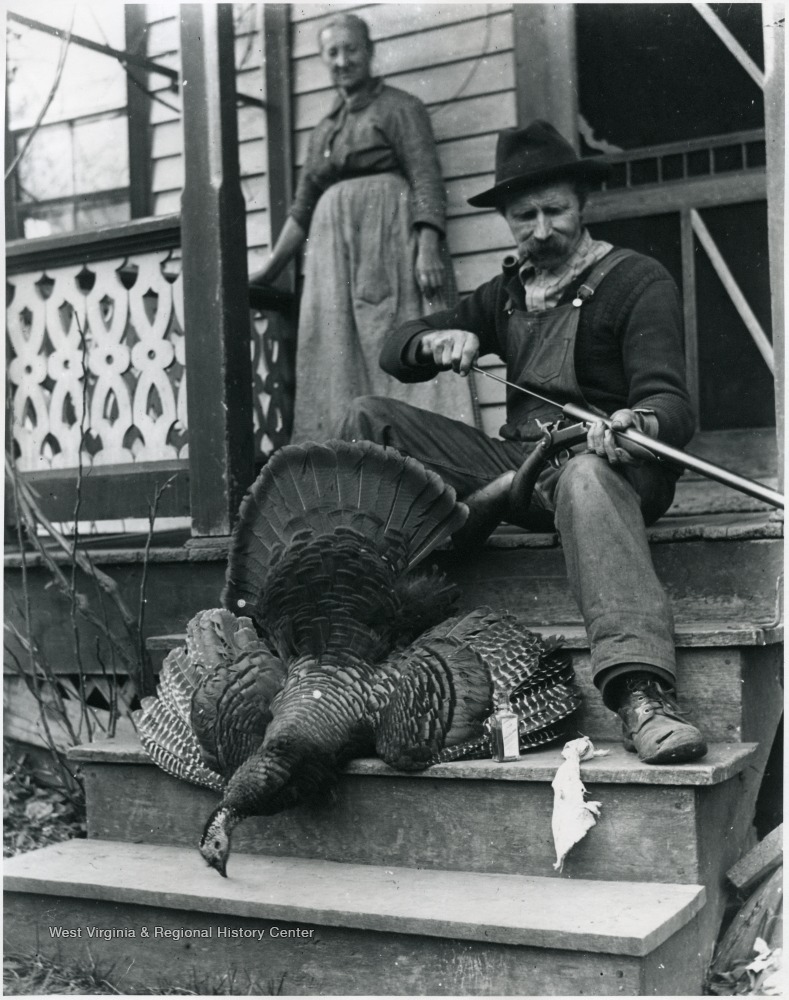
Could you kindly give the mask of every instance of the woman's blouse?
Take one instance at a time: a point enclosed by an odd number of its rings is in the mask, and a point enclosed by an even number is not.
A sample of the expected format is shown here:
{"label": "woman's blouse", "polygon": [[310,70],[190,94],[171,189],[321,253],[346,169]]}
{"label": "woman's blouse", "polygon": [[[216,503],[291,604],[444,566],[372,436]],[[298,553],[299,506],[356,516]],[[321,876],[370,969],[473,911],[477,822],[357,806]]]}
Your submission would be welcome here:
{"label": "woman's blouse", "polygon": [[345,98],[339,95],[328,116],[317,125],[311,135],[307,159],[301,173],[290,214],[307,233],[314,209],[322,193],[333,184],[341,180],[378,173],[395,172],[405,177],[411,187],[414,225],[427,224],[444,234],[445,226],[446,197],[429,117],[423,103],[414,96],[396,88],[385,85],[380,78],[373,78],[369,87]]}

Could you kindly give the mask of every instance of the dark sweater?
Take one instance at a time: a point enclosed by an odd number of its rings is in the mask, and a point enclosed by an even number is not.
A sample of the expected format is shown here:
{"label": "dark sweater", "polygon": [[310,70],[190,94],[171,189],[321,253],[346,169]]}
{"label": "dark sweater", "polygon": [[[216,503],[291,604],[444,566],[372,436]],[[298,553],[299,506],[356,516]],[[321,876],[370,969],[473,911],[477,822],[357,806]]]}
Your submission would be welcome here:
{"label": "dark sweater", "polygon": [[[587,402],[609,414],[622,407],[652,410],[658,417],[659,438],[679,448],[686,444],[694,431],[694,418],[686,386],[681,305],[676,285],[664,267],[650,257],[634,253],[616,266],[602,282],[591,300],[582,306],[574,359],[577,380]],[[402,325],[386,342],[380,357],[381,368],[404,383],[431,380],[439,370],[433,363],[421,364],[415,361],[419,336],[432,330],[458,328],[476,333],[480,341],[480,355],[496,354],[507,362],[508,308],[525,311],[524,293],[518,274],[517,260],[506,258],[500,275],[475,290],[455,307]],[[523,394],[511,392],[508,399],[508,424],[519,423],[517,398]],[[564,294],[559,305],[571,302],[579,285],[588,277],[591,267]],[[517,380],[518,373],[508,372],[510,380]]]}

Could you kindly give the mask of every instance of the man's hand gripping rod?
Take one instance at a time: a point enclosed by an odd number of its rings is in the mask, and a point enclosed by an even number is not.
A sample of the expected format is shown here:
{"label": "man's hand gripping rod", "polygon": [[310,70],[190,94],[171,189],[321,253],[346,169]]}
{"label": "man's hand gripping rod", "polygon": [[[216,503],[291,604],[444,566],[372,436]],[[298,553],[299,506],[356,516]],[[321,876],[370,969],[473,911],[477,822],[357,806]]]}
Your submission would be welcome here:
{"label": "man's hand gripping rod", "polygon": [[[654,460],[692,470],[707,478],[717,481],[747,495],[763,501],[778,509],[785,509],[784,496],[760,483],[741,476],[715,464],[654,439],[636,430],[629,428],[622,431],[612,431],[618,446],[641,457],[645,448]],[[571,403],[564,405],[506,380],[473,364],[471,370],[556,407],[566,418],[575,420],[587,425],[600,421],[611,430],[612,423],[610,419],[600,416]]]}

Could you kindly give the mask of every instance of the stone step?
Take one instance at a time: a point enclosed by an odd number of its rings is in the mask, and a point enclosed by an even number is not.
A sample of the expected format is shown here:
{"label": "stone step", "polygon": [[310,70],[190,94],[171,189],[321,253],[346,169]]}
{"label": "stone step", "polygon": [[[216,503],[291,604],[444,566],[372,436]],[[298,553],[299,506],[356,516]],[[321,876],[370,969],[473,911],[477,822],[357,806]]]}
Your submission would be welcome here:
{"label": "stone step", "polygon": [[701,995],[703,968],[698,919],[706,897],[703,886],[567,880],[367,865],[234,854],[226,881],[207,869],[192,849],[79,839],[19,856],[5,862],[5,951],[66,952],[72,960],[81,954],[124,971],[126,988],[172,983],[174,970],[186,981],[233,970],[241,975],[264,973],[291,995]]}
{"label": "stone step", "polygon": [[[375,864],[557,877],[551,823],[553,804],[552,780],[562,760],[559,746],[530,752],[517,762],[501,764],[489,760],[448,763],[414,775],[395,771],[373,758],[352,762],[340,780],[333,804],[319,808],[303,806],[274,816],[248,819],[234,831],[234,849],[247,853]],[[753,744],[713,745],[705,759],[690,765],[656,767],[642,764],[618,744],[604,747],[609,755],[583,763],[581,774],[591,800],[601,802],[600,821],[566,859],[564,875],[573,878],[697,884],[713,869],[723,874],[739,857],[736,831],[722,843],[716,833],[732,813],[743,788],[742,777],[756,753]],[[214,793],[171,777],[152,765],[136,742],[111,741],[73,749],[69,759],[79,764],[86,791],[89,838],[193,847],[197,844],[205,821],[219,799]]]}

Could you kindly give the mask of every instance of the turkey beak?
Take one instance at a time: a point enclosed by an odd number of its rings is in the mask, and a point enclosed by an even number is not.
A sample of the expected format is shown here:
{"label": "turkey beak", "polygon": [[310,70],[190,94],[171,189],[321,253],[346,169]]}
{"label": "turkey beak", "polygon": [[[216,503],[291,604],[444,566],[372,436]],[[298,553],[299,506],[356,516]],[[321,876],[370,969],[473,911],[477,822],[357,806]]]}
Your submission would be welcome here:
{"label": "turkey beak", "polygon": [[215,861],[209,861],[208,865],[216,870],[222,877],[227,878],[226,867],[226,861],[223,859],[218,859]]}

